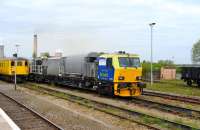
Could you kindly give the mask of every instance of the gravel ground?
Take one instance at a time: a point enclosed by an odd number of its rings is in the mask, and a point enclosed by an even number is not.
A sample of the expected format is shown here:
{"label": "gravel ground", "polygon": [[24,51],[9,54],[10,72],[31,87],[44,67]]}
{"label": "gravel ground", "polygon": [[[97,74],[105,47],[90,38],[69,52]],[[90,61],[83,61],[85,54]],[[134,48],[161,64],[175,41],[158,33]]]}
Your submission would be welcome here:
{"label": "gravel ground", "polygon": [[40,113],[50,120],[54,122],[62,127],[67,130],[147,130],[147,128],[125,120],[120,120],[120,119],[98,111],[94,110],[91,108],[87,108],[83,106],[61,99],[59,99],[55,97],[43,94],[24,88],[18,87],[17,91],[13,91],[13,85],[8,84],[3,82],[0,82],[0,91],[2,91],[7,94],[10,95],[16,99]]}
{"label": "gravel ground", "polygon": [[[55,88],[53,89],[61,90],[67,93],[72,94],[79,96],[85,97],[86,98],[91,99],[102,102],[108,103],[113,105],[118,106],[125,108],[134,109],[132,110],[138,111],[144,113],[145,113],[169,120],[176,121],[182,123],[188,124],[194,126],[196,126],[200,128],[200,121],[198,120],[193,119],[184,117],[181,117],[177,115],[165,112],[163,112],[153,108],[142,107],[130,102],[131,103],[123,102],[125,101],[116,100],[110,99],[112,98],[101,97],[95,94],[87,93],[82,92],[74,90],[73,91],[71,90],[59,88]],[[48,87],[48,85],[43,84],[39,84],[45,87]],[[151,97],[150,97],[151,99],[153,98]],[[142,95],[141,98],[143,97]]]}

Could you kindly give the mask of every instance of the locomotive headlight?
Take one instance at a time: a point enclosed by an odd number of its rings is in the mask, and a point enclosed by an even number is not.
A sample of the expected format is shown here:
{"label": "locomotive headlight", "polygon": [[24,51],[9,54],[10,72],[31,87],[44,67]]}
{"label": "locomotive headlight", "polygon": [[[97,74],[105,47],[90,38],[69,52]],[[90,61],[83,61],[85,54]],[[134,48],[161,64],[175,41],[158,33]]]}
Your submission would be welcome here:
{"label": "locomotive headlight", "polygon": [[141,76],[137,76],[136,79],[137,80],[142,80],[142,77]]}
{"label": "locomotive headlight", "polygon": [[124,76],[120,76],[119,75],[118,80],[124,80],[126,78]]}

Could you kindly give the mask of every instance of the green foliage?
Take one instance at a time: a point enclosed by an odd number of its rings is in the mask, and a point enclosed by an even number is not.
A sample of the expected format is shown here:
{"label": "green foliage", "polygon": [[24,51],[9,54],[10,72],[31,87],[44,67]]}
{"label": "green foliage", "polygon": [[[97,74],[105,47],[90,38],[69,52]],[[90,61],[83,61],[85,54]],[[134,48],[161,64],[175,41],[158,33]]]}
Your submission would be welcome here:
{"label": "green foliage", "polygon": [[181,73],[182,69],[181,67],[176,67],[176,73]]}
{"label": "green foliage", "polygon": [[[161,67],[167,67],[165,66],[171,67],[175,67],[175,63],[174,65],[173,61],[169,60],[160,60],[156,63],[153,63],[153,71],[160,71]],[[143,69],[143,74],[148,73],[146,72],[150,72],[151,68],[151,62],[147,61],[143,61],[142,65]]]}
{"label": "green foliage", "polygon": [[48,52],[46,52],[45,51],[44,56],[49,57],[50,56]]}
{"label": "green foliage", "polygon": [[200,40],[198,41],[193,45],[192,52],[192,62],[195,63],[200,62]]}
{"label": "green foliage", "polygon": [[50,57],[50,56],[49,52],[43,52],[42,54],[41,52],[41,57],[46,57],[46,58]]}
{"label": "green foliage", "polygon": [[174,65],[173,61],[169,60],[159,60],[158,63],[159,64],[162,66],[174,66]]}

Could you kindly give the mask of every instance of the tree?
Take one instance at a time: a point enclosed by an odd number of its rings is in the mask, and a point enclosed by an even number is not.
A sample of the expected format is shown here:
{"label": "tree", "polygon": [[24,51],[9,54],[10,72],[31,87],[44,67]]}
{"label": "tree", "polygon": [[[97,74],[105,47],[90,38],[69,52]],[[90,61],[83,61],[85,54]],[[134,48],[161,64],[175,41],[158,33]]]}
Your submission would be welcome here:
{"label": "tree", "polygon": [[162,66],[174,66],[174,62],[171,60],[159,60],[158,63],[159,64]]}
{"label": "tree", "polygon": [[45,57],[46,58],[50,57],[50,56],[49,52],[43,52],[42,54],[41,52],[41,57]]}
{"label": "tree", "polygon": [[[153,63],[153,71],[160,71],[161,67],[167,67],[165,66],[171,67],[175,67],[175,65],[173,61],[169,60],[160,60],[156,63]],[[147,61],[143,61],[142,66],[143,70],[143,74],[144,73],[150,72],[151,68],[151,62]]]}
{"label": "tree", "polygon": [[192,52],[192,61],[193,63],[197,63],[200,62],[200,40],[198,41],[193,45]]}
{"label": "tree", "polygon": [[[156,63],[155,61],[153,64],[153,71],[155,75],[155,72],[160,72],[162,66],[163,67],[176,67],[176,66],[173,61],[169,60],[160,60]],[[142,64],[142,74],[144,79],[149,79],[150,77],[151,66],[151,62],[147,61],[143,61]]]}

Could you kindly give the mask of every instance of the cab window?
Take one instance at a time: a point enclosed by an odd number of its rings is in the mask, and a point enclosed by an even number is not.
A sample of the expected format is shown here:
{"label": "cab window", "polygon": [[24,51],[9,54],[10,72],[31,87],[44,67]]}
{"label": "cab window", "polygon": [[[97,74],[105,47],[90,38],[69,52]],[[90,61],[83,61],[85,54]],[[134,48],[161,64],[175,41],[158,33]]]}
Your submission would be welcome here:
{"label": "cab window", "polygon": [[140,63],[140,62],[139,58],[131,57],[120,57],[118,58],[119,62],[119,66],[122,67],[136,67],[136,68],[141,66]]}
{"label": "cab window", "polygon": [[133,68],[134,67],[141,67],[140,61],[139,58],[130,58],[130,62]]}
{"label": "cab window", "polygon": [[25,66],[28,66],[28,62],[26,60],[25,62]]}
{"label": "cab window", "polygon": [[122,67],[129,67],[130,66],[129,59],[126,57],[120,57],[119,60],[119,66]]}
{"label": "cab window", "polygon": [[112,58],[107,58],[106,61],[106,65],[108,68],[112,68],[113,67],[112,62]]}
{"label": "cab window", "polygon": [[11,66],[14,66],[15,62],[13,61],[11,61]]}
{"label": "cab window", "polygon": [[17,64],[17,66],[22,66],[22,62],[20,61],[18,61]]}

